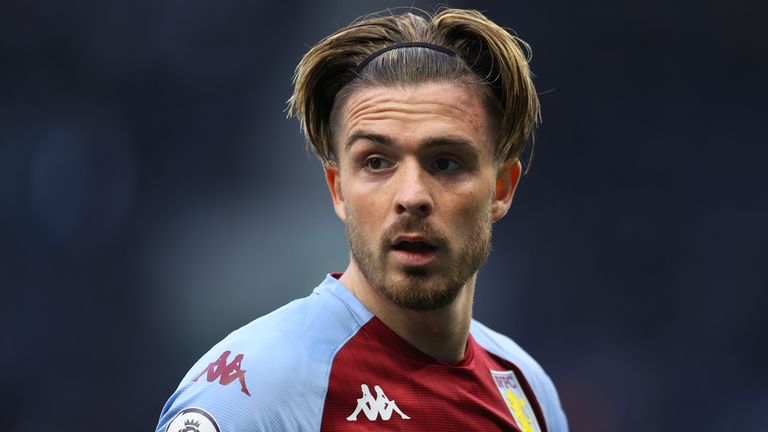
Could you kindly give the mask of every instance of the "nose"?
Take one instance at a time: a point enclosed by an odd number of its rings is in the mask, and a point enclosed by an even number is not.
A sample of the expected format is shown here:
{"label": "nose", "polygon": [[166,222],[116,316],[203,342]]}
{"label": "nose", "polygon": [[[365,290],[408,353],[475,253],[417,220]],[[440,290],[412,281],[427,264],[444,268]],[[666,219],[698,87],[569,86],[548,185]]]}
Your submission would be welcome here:
{"label": "nose", "polygon": [[428,216],[432,213],[434,205],[431,189],[429,185],[429,173],[424,170],[418,162],[409,163],[404,161],[401,165],[398,175],[397,191],[395,198],[395,210],[398,215],[409,215],[423,218]]}

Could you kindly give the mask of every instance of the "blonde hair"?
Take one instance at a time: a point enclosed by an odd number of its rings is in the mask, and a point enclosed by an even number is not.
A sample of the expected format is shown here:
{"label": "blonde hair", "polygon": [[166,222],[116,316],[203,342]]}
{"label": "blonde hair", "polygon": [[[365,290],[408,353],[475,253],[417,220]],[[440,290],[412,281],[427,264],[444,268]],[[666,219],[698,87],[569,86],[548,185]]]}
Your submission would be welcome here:
{"label": "blonde hair", "polygon": [[[295,70],[294,91],[288,102],[288,114],[297,117],[305,136],[322,162],[328,164],[336,161],[333,139],[335,111],[354,90],[369,85],[402,85],[445,81],[476,86],[484,98],[489,115],[497,130],[496,160],[501,161],[519,159],[527,144],[531,145],[531,159],[533,155],[534,132],[540,118],[540,106],[528,65],[530,48],[525,42],[491,21],[476,10],[444,9],[435,15],[407,12],[400,15],[374,15],[363,17],[320,41],[305,54]],[[454,52],[456,56],[425,47],[404,47],[385,52],[371,59],[373,53],[393,45],[408,42],[423,42],[440,46]],[[365,60],[371,61],[359,71],[358,66]]]}

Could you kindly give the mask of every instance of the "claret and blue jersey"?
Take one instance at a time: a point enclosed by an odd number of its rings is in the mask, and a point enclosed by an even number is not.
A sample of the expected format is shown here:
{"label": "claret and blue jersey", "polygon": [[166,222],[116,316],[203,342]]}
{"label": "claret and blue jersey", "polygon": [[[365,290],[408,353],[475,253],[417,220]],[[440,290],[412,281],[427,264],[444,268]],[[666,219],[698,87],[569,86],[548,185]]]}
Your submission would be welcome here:
{"label": "claret and blue jersey", "polygon": [[513,341],[473,320],[465,358],[457,364],[442,364],[416,349],[384,325],[337,280],[337,275],[330,275],[307,297],[293,302],[237,330],[215,346],[194,365],[162,410],[157,432],[338,431],[392,430],[479,431],[506,430],[525,432],[566,432],[567,424],[555,388],[540,366]]}

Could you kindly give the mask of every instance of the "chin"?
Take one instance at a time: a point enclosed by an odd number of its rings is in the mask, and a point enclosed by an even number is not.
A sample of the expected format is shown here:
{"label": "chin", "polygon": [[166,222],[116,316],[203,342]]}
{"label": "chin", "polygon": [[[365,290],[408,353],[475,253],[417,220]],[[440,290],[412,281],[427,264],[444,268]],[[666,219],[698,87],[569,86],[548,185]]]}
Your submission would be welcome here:
{"label": "chin", "polygon": [[426,269],[408,269],[403,272],[404,276],[395,281],[390,281],[376,287],[381,294],[397,306],[408,309],[424,311],[439,309],[452,303],[465,285],[456,281],[449,281],[442,277],[438,277]]}

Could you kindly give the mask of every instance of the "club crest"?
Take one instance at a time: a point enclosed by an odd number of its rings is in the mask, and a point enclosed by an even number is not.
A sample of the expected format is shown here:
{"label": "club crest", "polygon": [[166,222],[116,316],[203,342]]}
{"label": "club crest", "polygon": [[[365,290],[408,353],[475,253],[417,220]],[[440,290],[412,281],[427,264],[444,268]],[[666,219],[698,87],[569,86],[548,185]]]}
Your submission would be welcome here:
{"label": "club crest", "polygon": [[496,371],[490,370],[491,374],[502,398],[507,406],[515,421],[522,432],[541,432],[532,408],[520,384],[515,375],[514,371]]}

